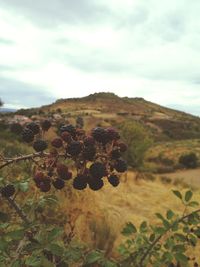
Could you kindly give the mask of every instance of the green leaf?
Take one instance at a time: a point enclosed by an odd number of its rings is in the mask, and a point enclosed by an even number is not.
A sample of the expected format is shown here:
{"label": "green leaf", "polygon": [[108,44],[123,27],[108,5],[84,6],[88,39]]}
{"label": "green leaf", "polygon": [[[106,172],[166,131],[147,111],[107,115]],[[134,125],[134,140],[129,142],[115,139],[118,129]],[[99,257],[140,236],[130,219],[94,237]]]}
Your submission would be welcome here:
{"label": "green leaf", "polygon": [[21,182],[19,185],[19,187],[20,191],[25,192],[27,192],[29,188],[29,183],[27,182]]}
{"label": "green leaf", "polygon": [[147,232],[147,222],[145,221],[143,221],[140,226],[140,233],[143,233]]}
{"label": "green leaf", "polygon": [[54,240],[60,236],[63,232],[62,228],[57,227],[57,228],[52,229],[50,233],[49,231],[48,237],[48,241],[50,242]]}
{"label": "green leaf", "polygon": [[41,258],[34,255],[30,256],[29,258],[27,258],[25,262],[27,266],[31,266],[36,267],[34,266],[39,267],[37,266],[41,267]]}
{"label": "green leaf", "polygon": [[183,263],[187,263],[188,261],[188,257],[181,253],[177,253],[174,255],[176,260],[182,262]]}
{"label": "green leaf", "polygon": [[188,190],[185,194],[185,201],[188,202],[190,201],[193,195],[192,191]]}
{"label": "green leaf", "polygon": [[91,264],[96,263],[103,258],[101,253],[97,251],[93,251],[91,252],[88,254],[87,254],[86,258],[86,262],[87,264]]}
{"label": "green leaf", "polygon": [[166,216],[168,220],[171,220],[175,214],[174,213],[172,210],[168,210]]}
{"label": "green leaf", "polygon": [[10,231],[12,232],[7,233],[7,237],[11,238],[13,240],[19,240],[23,238],[24,234],[24,230],[20,229],[21,230]]}
{"label": "green leaf", "polygon": [[156,227],[154,230],[155,233],[161,235],[165,233],[166,231],[166,229],[162,227]]}
{"label": "green leaf", "polygon": [[121,233],[126,236],[128,236],[137,232],[137,230],[135,226],[130,222],[129,223],[128,222],[124,228]]}
{"label": "green leaf", "polygon": [[21,267],[22,265],[21,260],[17,260],[13,262],[10,267]]}
{"label": "green leaf", "polygon": [[48,247],[48,248],[51,252],[53,254],[57,256],[62,256],[64,251],[63,247],[59,246],[61,245],[56,244],[52,243],[54,244],[50,244]]}
{"label": "green leaf", "polygon": [[179,192],[181,191],[173,190],[172,191],[176,197],[177,197],[182,200],[182,194]]}
{"label": "green leaf", "polygon": [[197,201],[190,201],[192,202],[188,203],[188,206],[192,207],[196,207],[200,205],[199,204]]}

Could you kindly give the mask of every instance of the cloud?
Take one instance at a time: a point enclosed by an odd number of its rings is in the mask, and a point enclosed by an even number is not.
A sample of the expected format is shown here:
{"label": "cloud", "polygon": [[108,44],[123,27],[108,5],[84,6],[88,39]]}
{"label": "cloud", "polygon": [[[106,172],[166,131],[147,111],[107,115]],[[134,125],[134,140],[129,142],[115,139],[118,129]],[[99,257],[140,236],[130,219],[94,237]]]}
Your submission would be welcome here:
{"label": "cloud", "polygon": [[26,108],[32,106],[38,107],[39,106],[51,103],[51,102],[55,101],[55,99],[47,90],[46,92],[44,88],[33,87],[35,86],[28,84],[12,79],[8,79],[1,77],[0,78],[0,97],[3,101],[5,107],[11,107],[15,108],[22,107]]}
{"label": "cloud", "polygon": [[199,51],[200,35],[200,25],[199,14],[200,2],[195,0],[191,3],[186,0],[170,0],[166,2],[155,0],[100,0],[82,0],[78,1],[58,0],[36,2],[29,0],[10,0],[0,1],[0,43],[1,47],[0,52],[1,63],[0,68],[1,77],[10,81],[27,85],[34,89],[39,88],[36,92],[47,92],[54,97],[65,97],[82,96],[95,91],[111,91],[123,96],[141,96],[155,102],[165,105],[180,106],[188,106],[192,113],[200,100],[199,84],[200,55]]}

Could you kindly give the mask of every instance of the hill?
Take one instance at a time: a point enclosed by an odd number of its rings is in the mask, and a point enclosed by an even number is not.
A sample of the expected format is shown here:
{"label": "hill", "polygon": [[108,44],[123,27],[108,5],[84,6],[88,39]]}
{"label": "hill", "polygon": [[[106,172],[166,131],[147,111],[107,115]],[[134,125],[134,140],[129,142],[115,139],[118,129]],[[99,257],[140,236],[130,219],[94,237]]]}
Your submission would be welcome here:
{"label": "hill", "polygon": [[80,98],[58,99],[55,103],[35,109],[24,110],[18,111],[18,113],[29,114],[44,114],[48,115],[57,113],[62,115],[63,117],[74,118],[81,115],[85,120],[86,124],[89,127],[94,126],[98,124],[105,125],[105,126],[118,124],[122,121],[129,119],[141,123],[151,131],[156,141],[177,140],[200,138],[200,118],[183,112],[161,106],[141,98],[135,97],[137,98],[120,97],[112,93],[103,92],[101,93],[95,93],[85,97]]}

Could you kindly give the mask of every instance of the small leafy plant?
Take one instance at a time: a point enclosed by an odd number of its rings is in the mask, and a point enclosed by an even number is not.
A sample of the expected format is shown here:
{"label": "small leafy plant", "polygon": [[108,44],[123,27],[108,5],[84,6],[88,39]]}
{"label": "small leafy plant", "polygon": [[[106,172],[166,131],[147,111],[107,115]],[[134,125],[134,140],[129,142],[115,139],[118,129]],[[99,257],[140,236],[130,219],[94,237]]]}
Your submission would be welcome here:
{"label": "small leafy plant", "polygon": [[156,216],[160,221],[160,225],[153,225],[149,224],[145,221],[141,223],[138,229],[131,222],[127,223],[122,232],[123,235],[129,238],[119,247],[119,251],[123,257],[122,267],[145,267],[149,266],[158,267],[162,266],[173,267],[184,267],[191,266],[198,267],[199,265],[196,260],[194,249],[197,245],[200,238],[200,209],[193,209],[200,204],[197,202],[192,200],[193,194],[189,189],[183,196],[180,191],[174,190],[173,193],[180,200],[184,210],[182,214],[176,213],[172,210],[168,210],[165,215],[156,212]]}

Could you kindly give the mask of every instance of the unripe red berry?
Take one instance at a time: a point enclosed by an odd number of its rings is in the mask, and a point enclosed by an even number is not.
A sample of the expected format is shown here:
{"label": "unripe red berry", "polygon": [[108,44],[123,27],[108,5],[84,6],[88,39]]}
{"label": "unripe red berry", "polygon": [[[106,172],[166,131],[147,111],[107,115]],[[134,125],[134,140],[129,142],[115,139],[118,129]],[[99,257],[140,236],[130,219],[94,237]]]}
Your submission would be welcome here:
{"label": "unripe red berry", "polygon": [[61,137],[64,141],[68,143],[71,142],[72,138],[69,132],[66,131],[61,133]]}
{"label": "unripe red berry", "polygon": [[63,143],[63,142],[61,138],[54,138],[51,143],[52,145],[53,146],[57,148],[61,148]]}

